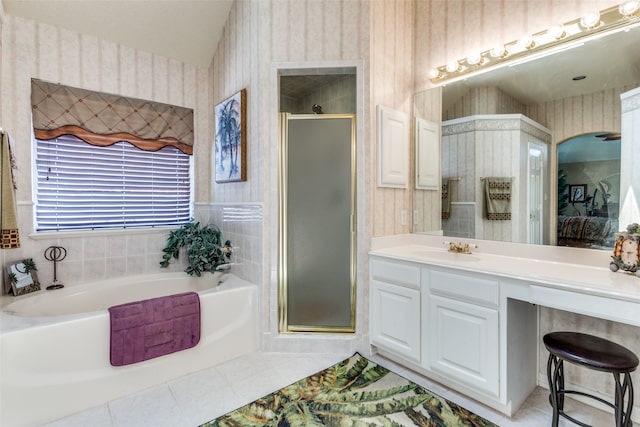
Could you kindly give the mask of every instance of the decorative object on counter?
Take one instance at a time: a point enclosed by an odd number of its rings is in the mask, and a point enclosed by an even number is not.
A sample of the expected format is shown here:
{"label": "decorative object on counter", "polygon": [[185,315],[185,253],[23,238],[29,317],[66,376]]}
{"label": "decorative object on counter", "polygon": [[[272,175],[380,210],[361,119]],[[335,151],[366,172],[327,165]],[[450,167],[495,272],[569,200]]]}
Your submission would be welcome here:
{"label": "decorative object on counter", "polygon": [[215,106],[215,183],[222,183],[240,181],[246,181],[247,144],[246,117],[247,93],[245,88]]}
{"label": "decorative object on counter", "polygon": [[45,288],[48,290],[52,290],[59,289],[65,286],[57,281],[57,263],[65,259],[67,254],[66,248],[59,246],[50,246],[45,250],[44,255],[45,259],[53,262],[53,280],[51,284]]}
{"label": "decorative object on counter", "polygon": [[6,267],[6,282],[10,287],[10,291],[16,296],[17,296],[41,290],[41,288],[36,274],[37,268],[32,258],[28,258],[18,262],[9,263]]}
{"label": "decorative object on counter", "polygon": [[200,427],[254,426],[263,425],[320,426],[369,425],[400,426],[458,426],[497,427],[495,424],[452,402],[447,400],[369,360],[357,353],[351,357],[324,370],[274,392],[227,414],[206,423]]}
{"label": "decorative object on counter", "polygon": [[180,255],[180,250],[184,248],[189,263],[188,267],[184,270],[187,274],[199,276],[204,272],[215,272],[221,264],[227,264],[230,259],[232,252],[231,242],[228,239],[223,245],[221,242],[221,233],[218,227],[212,224],[201,226],[199,222],[194,222],[193,220],[172,231],[171,231],[167,240],[167,244],[163,250],[164,254],[163,259],[160,263],[162,268],[167,268],[173,258],[178,260]]}
{"label": "decorative object on counter", "polygon": [[480,180],[484,180],[485,210],[485,215],[488,220],[511,220],[511,194],[513,177],[485,177]]}
{"label": "decorative object on counter", "polygon": [[0,248],[4,249],[19,248],[20,244],[17,217],[17,208],[15,196],[16,184],[16,161],[14,155],[13,141],[7,132],[0,128],[0,181],[1,185],[0,200]]}
{"label": "decorative object on counter", "polygon": [[628,226],[626,232],[620,232],[615,234],[615,240],[612,260],[610,264],[611,271],[616,271],[620,270],[634,273],[640,278],[640,225],[633,223]]}

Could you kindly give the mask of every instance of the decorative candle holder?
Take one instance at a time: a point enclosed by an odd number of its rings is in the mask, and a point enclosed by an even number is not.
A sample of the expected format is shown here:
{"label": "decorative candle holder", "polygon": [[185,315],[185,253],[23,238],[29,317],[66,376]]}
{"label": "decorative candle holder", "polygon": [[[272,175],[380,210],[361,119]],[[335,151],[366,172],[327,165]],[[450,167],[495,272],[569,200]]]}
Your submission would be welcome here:
{"label": "decorative candle holder", "polygon": [[48,290],[51,290],[63,288],[65,286],[57,281],[57,263],[65,259],[67,254],[66,248],[59,246],[50,246],[45,250],[44,255],[45,259],[53,262],[53,280],[51,284],[45,288]]}

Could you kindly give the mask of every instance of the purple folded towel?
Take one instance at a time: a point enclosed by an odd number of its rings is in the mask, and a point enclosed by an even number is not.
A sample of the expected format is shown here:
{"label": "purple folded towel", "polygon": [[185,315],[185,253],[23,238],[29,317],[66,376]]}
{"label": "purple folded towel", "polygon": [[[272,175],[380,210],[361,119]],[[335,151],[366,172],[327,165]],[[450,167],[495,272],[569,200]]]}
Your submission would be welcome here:
{"label": "purple folded towel", "polygon": [[193,347],[200,341],[200,303],[198,294],[194,292],[189,292],[123,304],[109,308],[111,329],[110,340],[110,361],[112,366],[120,366],[135,363]]}

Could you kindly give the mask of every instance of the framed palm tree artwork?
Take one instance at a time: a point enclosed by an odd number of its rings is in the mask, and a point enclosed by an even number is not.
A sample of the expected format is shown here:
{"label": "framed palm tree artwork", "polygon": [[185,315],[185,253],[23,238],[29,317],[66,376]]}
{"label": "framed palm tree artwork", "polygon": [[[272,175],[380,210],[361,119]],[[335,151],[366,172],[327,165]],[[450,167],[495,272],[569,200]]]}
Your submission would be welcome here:
{"label": "framed palm tree artwork", "polygon": [[21,261],[13,262],[7,265],[5,269],[6,277],[5,285],[10,286],[10,291],[16,296],[40,290],[41,289],[37,274],[37,269],[33,259],[29,258]]}
{"label": "framed palm tree artwork", "polygon": [[215,182],[222,183],[240,181],[246,181],[246,89],[242,89],[230,97],[217,104],[215,108]]}

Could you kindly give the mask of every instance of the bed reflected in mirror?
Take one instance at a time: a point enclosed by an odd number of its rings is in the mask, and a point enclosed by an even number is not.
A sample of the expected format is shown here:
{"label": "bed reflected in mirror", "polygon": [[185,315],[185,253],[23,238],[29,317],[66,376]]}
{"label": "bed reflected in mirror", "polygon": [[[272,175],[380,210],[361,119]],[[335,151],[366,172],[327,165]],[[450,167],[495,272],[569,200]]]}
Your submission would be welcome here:
{"label": "bed reflected in mirror", "polygon": [[560,143],[557,150],[558,168],[558,228],[557,242],[559,246],[565,246],[600,249],[609,249],[613,247],[615,233],[619,228],[618,218],[620,198],[620,133],[603,131],[576,136]]}

